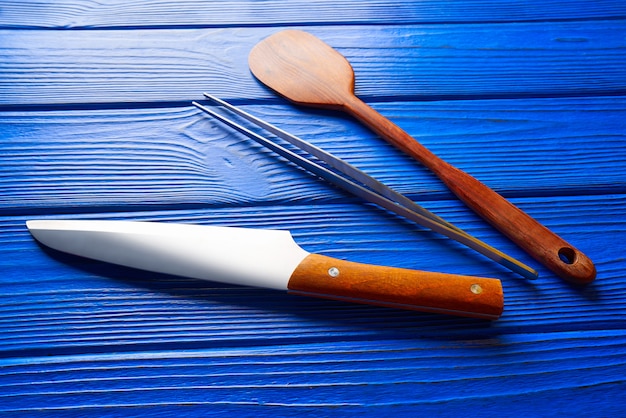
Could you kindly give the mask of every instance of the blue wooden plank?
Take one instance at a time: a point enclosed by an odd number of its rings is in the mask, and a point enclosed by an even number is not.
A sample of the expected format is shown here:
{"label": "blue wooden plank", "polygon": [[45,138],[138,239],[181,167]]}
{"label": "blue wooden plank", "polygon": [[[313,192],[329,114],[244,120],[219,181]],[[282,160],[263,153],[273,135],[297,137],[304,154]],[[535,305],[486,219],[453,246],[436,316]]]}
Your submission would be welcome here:
{"label": "blue wooden plank", "polygon": [[[533,285],[515,277],[503,277],[506,294],[505,316],[493,323],[289,296],[276,292],[235,287],[149,274],[42,251],[28,235],[22,217],[2,217],[0,241],[0,328],[0,411],[28,413],[122,411],[131,407],[142,413],[161,411],[166,414],[183,405],[196,406],[191,415],[210,409],[224,413],[303,412],[322,414],[330,408],[348,415],[364,412],[381,413],[399,408],[407,414],[443,410],[458,414],[467,405],[490,404],[489,412],[504,413],[516,402],[531,399],[553,399],[560,412],[588,408],[600,393],[616,398],[609,404],[613,412],[625,407],[619,396],[624,384],[624,315],[623,258],[619,241],[626,231],[626,200],[622,197],[532,198],[515,202],[558,231],[567,231],[580,238],[599,268],[599,280],[585,289],[571,288],[542,270],[542,279]],[[423,234],[410,232],[390,218],[366,216],[366,207],[325,205],[267,209],[227,207],[219,210],[111,213],[87,216],[291,229],[297,241],[308,250],[361,261],[495,276],[498,268],[446,247],[446,243]],[[440,202],[441,209],[453,211],[471,232],[501,244],[506,242],[483,224],[446,202]],[[550,411],[549,407],[530,405],[528,411]],[[272,410],[247,409],[254,405],[272,405]]]}
{"label": "blue wooden plank", "polygon": [[[61,0],[46,4],[29,1],[1,3],[0,17],[0,247],[0,415],[15,416],[185,416],[358,416],[619,416],[625,414],[625,304],[623,238],[626,231],[624,111],[626,72],[623,65],[626,4],[620,1],[385,1],[168,1],[138,0],[133,2]],[[473,234],[532,265],[533,261],[456,201],[427,172],[345,116],[289,107],[253,80],[246,67],[247,52],[259,39],[284,27],[300,27],[315,33],[346,55],[357,70],[357,93],[441,156],[483,180],[588,254],[598,266],[598,280],[585,288],[570,287],[540,267],[541,280],[530,284],[458,245],[347,197],[207,121],[188,105],[206,90],[232,100],[360,166]],[[289,229],[305,249],[355,261],[503,278],[506,314],[495,323],[289,296],[275,292],[148,274],[42,250],[23,227],[27,218],[56,217],[151,220]]]}
{"label": "blue wooden plank", "polygon": [[[0,118],[0,134],[4,139],[3,152],[0,156],[0,209],[6,213],[28,210],[90,211],[126,207],[153,207],[236,204],[266,205],[272,202],[336,201],[346,199],[346,195],[211,120],[191,107],[181,108],[39,112],[4,112]],[[591,98],[466,101],[379,103],[374,106],[447,161],[465,170],[508,197],[536,195],[622,193],[626,184],[626,142],[622,139],[626,128],[626,100],[622,97],[610,98]],[[443,185],[423,167],[394,149],[355,122],[335,114],[312,112],[287,106],[254,105],[243,108],[345,159],[420,202],[450,197]]]}
{"label": "blue wooden plank", "polygon": [[321,0],[316,1],[292,0],[288,2],[273,0],[260,2],[252,0],[223,1],[157,1],[151,0],[133,1],[131,5],[114,1],[87,2],[82,0],[57,0],[46,7],[36,0],[3,2],[0,26],[12,28],[50,28],[73,29],[114,28],[149,28],[227,26],[282,26],[292,24],[326,25],[333,24],[381,24],[392,25],[412,23],[484,23],[529,21],[596,20],[619,19],[626,17],[626,7],[623,2],[616,0],[597,0],[592,2],[583,0],[560,1],[556,0],[521,0],[499,1],[495,0],[455,1],[435,1],[361,0],[358,5],[346,0]]}
{"label": "blue wooden plank", "polygon": [[[477,341],[447,340],[443,355],[438,360],[430,355],[431,350],[440,350],[441,340],[417,344],[413,341],[390,344],[366,341],[359,351],[343,344],[327,345],[303,345],[287,349],[200,350],[179,352],[176,356],[158,352],[121,356],[54,357],[38,363],[22,364],[17,360],[7,367],[17,379],[7,387],[12,393],[4,410],[15,409],[30,412],[73,411],[106,411],[107,407],[133,407],[142,412],[171,411],[183,405],[191,406],[190,415],[211,409],[215,413],[229,411],[247,413],[280,413],[301,412],[318,415],[327,412],[374,415],[399,409],[407,414],[422,411],[438,411],[447,416],[471,406],[487,412],[509,415],[511,404],[526,399],[553,399],[549,405],[530,403],[514,411],[560,413],[590,408],[577,401],[578,383],[585,382],[596,400],[615,396],[616,402],[607,402],[602,411],[610,405],[613,412],[624,407],[619,396],[620,382],[611,382],[606,368],[590,369],[577,373],[571,371],[580,364],[574,356],[586,353],[577,349],[580,338],[566,333],[555,338],[566,342],[561,350],[551,350],[545,344],[545,335],[529,334],[512,338],[498,349],[490,350],[489,355],[510,360],[512,376],[502,375],[503,371],[489,365],[480,354]],[[588,335],[589,340],[597,345],[596,353],[609,353],[624,346],[624,334],[606,332]],[[471,385],[462,386],[457,374],[464,368],[475,376]],[[426,389],[436,371],[447,376],[435,388]],[[510,384],[499,397],[490,397],[491,386]],[[39,379],[29,384],[18,382],[20,377],[28,379],[29,372]],[[612,367],[623,372],[623,363],[613,357]],[[537,359],[525,365],[518,360],[529,355]],[[547,388],[554,379],[559,379],[558,391]],[[387,381],[394,381],[396,392],[385,390]],[[337,356],[350,356],[351,362],[337,361]],[[55,409],[41,399],[54,399]],[[465,364],[464,357],[475,359],[473,365]],[[103,383],[111,386],[110,391],[102,390]],[[101,381],[103,370],[111,374]],[[402,349],[404,354],[399,356],[397,349]],[[225,370],[237,371],[230,375]],[[319,372],[321,366],[328,372]]]}
{"label": "blue wooden plank", "polygon": [[[532,403],[514,411],[542,412],[557,408],[559,413],[590,407],[577,401],[578,383],[585,382],[596,399],[614,396],[617,402],[607,402],[614,410],[624,407],[618,395],[622,384],[610,381],[610,374],[602,376],[603,368],[574,372],[580,363],[575,355],[585,357],[590,351],[579,349],[581,337],[564,333],[562,335],[528,334],[513,337],[499,347],[488,351],[489,355],[509,362],[511,375],[506,375],[481,354],[480,340],[451,339],[426,341],[366,342],[357,350],[346,344],[306,344],[285,348],[180,351],[174,355],[167,352],[145,352],[126,356],[108,355],[53,357],[29,363],[16,360],[4,365],[14,379],[6,388],[12,392],[4,406],[5,410],[16,409],[32,413],[56,410],[105,412],[107,407],[132,407],[141,412],[172,411],[183,405],[191,406],[190,415],[206,411],[220,412],[288,414],[292,412],[315,414],[330,412],[355,414],[361,412],[369,415],[399,409],[407,414],[422,411],[438,411],[449,416],[465,407],[485,405],[481,410],[508,415],[512,403],[526,399],[552,399],[554,403],[544,405]],[[596,348],[591,350],[613,359],[605,361],[619,371],[623,371],[623,363],[609,354],[624,345],[624,333],[588,333],[587,338]],[[471,385],[463,385],[458,375],[463,369],[475,377]],[[544,344],[547,336],[563,342],[563,348],[555,350]],[[511,384],[497,397],[490,396],[492,386]],[[445,377],[429,390],[433,373],[442,373]],[[396,392],[385,390],[388,381],[393,381]],[[558,391],[549,388],[555,378],[559,380]],[[55,407],[42,403],[43,399],[53,399]],[[519,360],[528,356],[533,358],[525,365]],[[442,351],[441,357],[430,355],[433,351]]]}
{"label": "blue wooden plank", "polygon": [[[626,70],[622,58],[625,48],[620,35],[626,33],[626,20],[611,21],[557,22],[547,26],[539,23],[490,25],[372,26],[304,27],[346,56],[354,66],[357,79],[357,94],[369,101],[417,99],[424,100],[615,95],[626,94]],[[36,106],[47,109],[51,104],[94,107],[95,103],[118,107],[145,106],[145,101],[160,107],[165,101],[184,105],[195,99],[205,90],[226,99],[251,100],[276,100],[276,96],[254,79],[248,68],[247,57],[251,47],[280,28],[234,28],[230,29],[106,31],[84,31],[78,36],[71,31],[0,30],[0,55],[5,57],[0,63],[1,105],[5,108]]]}
{"label": "blue wooden plank", "polygon": [[[581,289],[569,287],[540,267],[541,280],[536,283],[530,283],[446,239],[415,229],[388,216],[380,216],[359,205],[331,205],[254,208],[227,207],[223,209],[142,213],[137,212],[68,216],[72,218],[152,220],[291,230],[297,243],[309,251],[354,261],[418,269],[503,278],[506,293],[505,316],[487,328],[477,321],[403,312],[287,296],[282,294],[180,279],[133,271],[104,264],[42,251],[30,237],[25,228],[23,216],[6,218],[3,222],[1,272],[3,293],[0,320],[4,330],[1,349],[8,353],[62,353],[66,350],[96,350],[115,345],[117,350],[133,350],[134,346],[184,344],[195,346],[206,339],[216,346],[223,344],[290,344],[295,340],[337,338],[370,338],[372,332],[386,332],[391,317],[394,324],[390,332],[403,334],[417,328],[423,333],[439,333],[443,327],[452,332],[482,333],[552,332],[615,329],[623,329],[625,289],[622,285],[623,263],[619,240],[626,227],[626,201],[623,196],[610,199],[604,196],[514,200],[520,206],[556,232],[568,237],[595,261],[598,269],[598,281],[591,286]],[[476,236],[532,264],[515,246],[458,205],[446,201],[437,203],[437,210]],[[335,334],[328,329],[329,324],[340,325]],[[342,326],[362,324],[358,329]],[[303,315],[302,322],[293,318]]]}

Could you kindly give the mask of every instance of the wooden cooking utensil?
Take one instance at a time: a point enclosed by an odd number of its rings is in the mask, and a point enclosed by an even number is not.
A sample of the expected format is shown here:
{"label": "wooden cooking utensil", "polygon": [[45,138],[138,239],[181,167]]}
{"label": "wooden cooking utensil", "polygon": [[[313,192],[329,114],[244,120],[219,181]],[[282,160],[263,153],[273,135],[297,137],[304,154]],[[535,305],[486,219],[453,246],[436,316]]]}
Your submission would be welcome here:
{"label": "wooden cooking utensil", "polygon": [[588,257],[491,189],[470,175],[452,166],[435,155],[399,127],[356,97],[354,93],[354,72],[349,62],[337,51],[309,33],[295,30],[285,30],[269,37],[257,44],[249,54],[249,65],[252,72],[261,82],[296,104],[340,110],[351,114],[391,144],[422,163],[443,181],[449,189],[468,206],[537,260],[563,279],[576,284],[592,283],[596,275],[595,266]]}

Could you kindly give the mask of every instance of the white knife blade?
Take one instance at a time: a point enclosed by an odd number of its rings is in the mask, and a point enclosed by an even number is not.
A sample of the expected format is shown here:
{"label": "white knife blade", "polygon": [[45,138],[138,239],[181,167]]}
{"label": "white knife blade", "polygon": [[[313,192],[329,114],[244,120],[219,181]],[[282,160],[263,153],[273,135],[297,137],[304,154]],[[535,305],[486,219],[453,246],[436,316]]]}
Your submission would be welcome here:
{"label": "white knife blade", "polygon": [[297,294],[398,308],[490,319],[496,319],[501,315],[504,305],[501,283],[496,279],[438,273],[356,263],[310,253],[298,246],[288,231],[152,222],[67,220],[35,220],[26,222],[28,229],[39,242],[56,250],[92,259],[154,272],[239,285],[285,290]]}

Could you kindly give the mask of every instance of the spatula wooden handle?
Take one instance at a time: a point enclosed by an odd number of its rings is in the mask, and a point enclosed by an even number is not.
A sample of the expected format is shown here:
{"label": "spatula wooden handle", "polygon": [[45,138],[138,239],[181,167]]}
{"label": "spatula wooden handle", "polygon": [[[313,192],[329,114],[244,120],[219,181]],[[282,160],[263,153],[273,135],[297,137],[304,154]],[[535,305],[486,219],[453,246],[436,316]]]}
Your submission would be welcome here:
{"label": "spatula wooden handle", "polygon": [[440,178],[453,193],[475,212],[504,234],[534,258],[560,277],[575,284],[586,284],[595,280],[596,272],[593,262],[584,254],[494,191],[470,175],[445,162],[419,143],[399,127],[353,95],[353,99],[345,102],[343,110],[353,115],[391,144],[422,163]]}
{"label": "spatula wooden handle", "polygon": [[405,309],[495,320],[502,314],[504,302],[502,289],[500,280],[396,268],[355,263],[315,254],[310,254],[298,266],[289,280],[288,287],[289,293],[360,303]]}

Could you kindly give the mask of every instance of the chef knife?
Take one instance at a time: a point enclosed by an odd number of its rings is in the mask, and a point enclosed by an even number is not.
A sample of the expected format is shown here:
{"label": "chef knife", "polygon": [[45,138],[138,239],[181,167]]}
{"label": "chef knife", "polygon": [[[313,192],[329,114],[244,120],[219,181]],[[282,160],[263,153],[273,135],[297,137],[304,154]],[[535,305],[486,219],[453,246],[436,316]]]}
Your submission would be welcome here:
{"label": "chef knife", "polygon": [[288,231],[151,222],[72,220],[35,220],[26,222],[28,229],[39,242],[53,249],[83,257],[149,271],[240,285],[283,290],[294,294],[405,309],[496,320],[503,312],[503,294],[500,280],[494,279],[414,270],[357,263],[308,252],[296,244]]}

